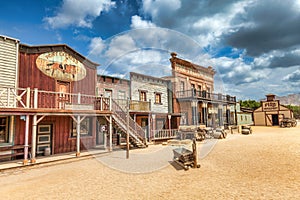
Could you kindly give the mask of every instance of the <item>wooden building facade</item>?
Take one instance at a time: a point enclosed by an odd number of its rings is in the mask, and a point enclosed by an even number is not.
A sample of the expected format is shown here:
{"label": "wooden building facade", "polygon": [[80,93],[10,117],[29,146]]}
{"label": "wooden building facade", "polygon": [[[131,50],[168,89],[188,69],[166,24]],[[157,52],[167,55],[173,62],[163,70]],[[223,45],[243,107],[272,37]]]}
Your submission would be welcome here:
{"label": "wooden building facade", "polygon": [[[1,62],[1,73],[6,74],[6,79],[11,78],[12,80],[7,81],[10,85],[1,80],[0,89],[0,131],[1,135],[0,146],[0,160],[23,157],[26,165],[30,159],[31,163],[35,163],[37,156],[56,154],[70,152],[76,152],[76,156],[80,156],[80,150],[93,148],[98,145],[103,145],[111,150],[112,148],[112,131],[113,123],[126,130],[126,123],[124,120],[127,114],[120,110],[118,104],[112,101],[111,97],[96,96],[97,68],[98,64],[90,61],[66,45],[48,45],[30,46],[23,44],[19,44],[18,40],[5,38],[1,38],[0,49],[9,48],[12,55],[0,54],[0,60],[5,61],[12,58],[15,58],[6,62]],[[144,134],[142,130],[134,129],[135,124],[130,123],[129,129],[130,139],[144,146],[143,138]],[[99,122],[105,120],[107,125],[105,128],[100,130]],[[16,72],[10,76],[7,72]]]}
{"label": "wooden building facade", "polygon": [[165,77],[165,79],[171,80],[173,85],[173,108],[175,113],[181,113],[181,118],[178,124],[185,126],[196,126],[200,125],[214,127],[226,125],[231,125],[236,123],[235,114],[232,110],[235,110],[236,98],[228,95],[214,93],[214,78],[215,72],[212,67],[205,67],[197,65],[185,60],[178,58],[176,53],[171,53],[171,57],[170,59],[172,70],[172,77]]}
{"label": "wooden building facade", "polygon": [[278,126],[282,120],[282,119],[287,118],[293,118],[293,112],[285,106],[280,104],[280,101],[275,99],[275,95],[273,94],[269,94],[265,96],[268,98],[264,101],[261,101],[261,107],[257,108],[253,113],[254,117],[254,125],[259,126]]}

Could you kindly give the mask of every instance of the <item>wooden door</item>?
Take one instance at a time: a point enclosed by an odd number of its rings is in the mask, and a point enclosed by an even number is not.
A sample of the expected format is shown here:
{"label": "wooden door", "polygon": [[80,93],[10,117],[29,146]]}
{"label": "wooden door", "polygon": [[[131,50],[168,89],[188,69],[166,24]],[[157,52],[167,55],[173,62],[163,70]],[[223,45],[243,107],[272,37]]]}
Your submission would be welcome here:
{"label": "wooden door", "polygon": [[57,103],[57,107],[60,109],[64,109],[65,107],[65,103],[69,103],[71,98],[70,97],[70,83],[68,82],[57,81],[56,90],[57,93],[58,91]]}
{"label": "wooden door", "polygon": [[51,149],[52,145],[52,125],[48,124],[46,125],[38,125],[37,128],[37,147],[36,151],[37,155],[44,155],[45,149],[47,148]]}

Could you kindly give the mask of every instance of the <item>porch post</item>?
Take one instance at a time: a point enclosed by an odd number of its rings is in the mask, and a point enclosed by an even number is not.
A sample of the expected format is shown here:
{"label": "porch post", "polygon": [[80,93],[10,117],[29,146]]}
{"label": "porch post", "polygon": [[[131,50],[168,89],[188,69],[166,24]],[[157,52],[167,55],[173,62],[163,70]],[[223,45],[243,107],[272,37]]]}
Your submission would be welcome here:
{"label": "porch post", "polygon": [[151,137],[154,138],[156,131],[156,115],[154,114],[152,114],[152,124],[153,128],[152,133],[154,134],[150,134],[150,139]]}
{"label": "porch post", "polygon": [[222,126],[223,126],[223,106],[224,105],[220,104],[218,106],[218,118],[219,124],[217,125]]}
{"label": "porch post", "polygon": [[207,125],[207,103],[203,102],[202,104],[203,110],[203,122],[205,125],[206,127]]}
{"label": "porch post", "polygon": [[[148,142],[150,142],[150,138],[151,128],[151,115],[149,112],[148,117]],[[146,136],[147,132],[146,131],[145,136],[146,140],[147,138],[147,134]]]}
{"label": "porch post", "polygon": [[230,119],[230,105],[226,105],[226,122],[228,125],[232,125],[230,123],[231,120]]}
{"label": "porch post", "polygon": [[169,138],[171,135],[171,114],[168,114],[168,120],[169,134]]}
{"label": "porch post", "polygon": [[198,112],[197,101],[193,101],[191,102],[192,112],[192,125],[198,125],[198,120],[197,119],[198,117],[197,116]]}
{"label": "porch post", "polygon": [[37,116],[36,113],[33,117],[32,132],[32,140],[31,144],[32,142],[31,149],[31,163],[36,163],[36,158],[35,160],[36,154],[36,143],[37,127]]}
{"label": "porch post", "polygon": [[[32,132],[32,140],[31,144],[32,142],[31,149],[31,163],[36,163],[36,158],[35,160],[36,154],[36,143],[37,127],[37,115],[36,113],[33,117]],[[38,89],[36,88],[34,88],[34,95],[33,104],[33,108],[36,109],[38,108]]]}
{"label": "porch post", "polygon": [[76,151],[76,157],[79,157],[80,155],[80,126],[81,120],[80,122],[80,117],[78,114],[77,119],[77,123],[76,121],[77,127],[77,135],[76,139],[77,137],[76,146],[77,150]]}
{"label": "porch post", "polygon": [[28,164],[28,148],[29,144],[28,146],[29,129],[29,115],[26,115],[26,120],[25,131],[25,135],[24,150],[24,159],[23,164],[26,165]]}
{"label": "porch post", "polygon": [[[78,114],[77,119],[77,123],[76,121],[77,129],[77,135],[76,139],[77,137],[76,146],[77,150],[76,151],[76,157],[79,157],[80,155],[80,128],[81,118]],[[82,94],[78,93],[78,97],[77,102],[79,104],[81,104],[81,95]]]}
{"label": "porch post", "polygon": [[112,134],[113,130],[112,123],[112,115],[110,115],[109,120],[109,151],[112,151]]}

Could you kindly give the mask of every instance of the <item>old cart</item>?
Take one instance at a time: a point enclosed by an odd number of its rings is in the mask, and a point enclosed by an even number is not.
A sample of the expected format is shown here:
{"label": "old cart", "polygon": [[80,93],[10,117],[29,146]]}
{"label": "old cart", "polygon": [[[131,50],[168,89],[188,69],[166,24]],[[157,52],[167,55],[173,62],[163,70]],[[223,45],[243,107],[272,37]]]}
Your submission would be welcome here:
{"label": "old cart", "polygon": [[173,149],[174,157],[174,161],[181,166],[186,170],[193,166],[194,162],[193,152],[187,149],[182,147],[183,148],[179,148]]}
{"label": "old cart", "polygon": [[193,151],[191,151],[183,147],[178,148],[174,149],[173,148],[174,157],[174,161],[181,166],[186,170],[187,170],[191,167],[196,168],[200,168],[200,164],[198,164],[197,151],[196,139],[194,139],[193,142]]}
{"label": "old cart", "polygon": [[296,119],[292,118],[283,118],[280,123],[280,127],[294,127],[298,124],[297,123]]}

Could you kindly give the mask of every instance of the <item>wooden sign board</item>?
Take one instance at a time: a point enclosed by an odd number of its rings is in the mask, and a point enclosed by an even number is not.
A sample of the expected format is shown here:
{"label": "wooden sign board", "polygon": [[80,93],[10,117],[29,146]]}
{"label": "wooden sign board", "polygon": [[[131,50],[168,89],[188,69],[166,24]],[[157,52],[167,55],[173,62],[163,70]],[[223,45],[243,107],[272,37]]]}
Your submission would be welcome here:
{"label": "wooden sign board", "polygon": [[262,102],[262,105],[263,111],[278,111],[279,109],[279,101],[268,101],[266,102]]}

